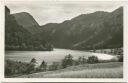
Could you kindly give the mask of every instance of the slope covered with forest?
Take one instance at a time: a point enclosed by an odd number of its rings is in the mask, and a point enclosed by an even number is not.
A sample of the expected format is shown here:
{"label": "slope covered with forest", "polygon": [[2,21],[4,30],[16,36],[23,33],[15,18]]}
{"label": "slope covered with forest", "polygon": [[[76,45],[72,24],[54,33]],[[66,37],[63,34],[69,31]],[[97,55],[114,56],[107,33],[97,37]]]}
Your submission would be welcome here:
{"label": "slope covered with forest", "polygon": [[71,19],[72,20],[67,20],[61,23],[49,23],[45,25],[41,26],[37,23],[33,17],[28,13],[24,12],[14,14],[10,14],[10,11],[7,7],[6,9],[5,32],[6,30],[5,38],[6,42],[6,46],[8,49],[11,48],[15,47],[18,48],[22,47],[28,49],[32,49],[34,48],[40,50],[38,49],[43,49],[52,48],[51,42],[56,48],[65,48],[81,50],[97,49],[112,48],[118,48],[123,46],[123,7],[121,7],[111,12],[97,11],[93,13],[85,14],[83,14]]}
{"label": "slope covered with forest", "polygon": [[83,50],[94,49],[112,48],[116,48],[124,46],[123,45],[123,7],[121,7],[111,12],[98,11],[93,13],[87,14],[83,14],[76,17],[70,20],[67,20],[61,23],[50,23],[42,26],[42,33],[39,34],[44,35],[45,35],[47,40],[48,37],[48,40],[52,42],[55,47],[62,48],[67,48]]}
{"label": "slope covered with forest", "polygon": [[24,27],[22,28],[24,28],[30,32],[31,34],[35,34],[40,32],[40,27],[38,23],[37,23],[33,17],[33,15],[32,17],[29,13],[25,12],[21,12],[19,13],[12,14],[12,17],[13,15],[15,19],[19,26],[20,25]]}
{"label": "slope covered with forest", "polygon": [[[28,25],[32,26],[31,23],[34,24],[36,24],[36,26],[38,25],[38,29],[37,27],[33,27],[34,28],[37,30],[38,30],[39,26],[36,22],[34,21],[30,21],[35,19],[31,18],[33,17],[27,14],[29,13],[25,13],[24,19],[26,18],[30,18],[26,20],[28,21],[24,21],[26,22],[26,25],[16,18],[14,14],[12,14],[14,15],[10,14],[10,9],[7,7],[5,7],[5,50],[52,50],[51,44],[48,43],[47,40],[41,39],[37,37],[35,36],[37,35],[33,35],[33,32],[35,33],[36,31],[30,32],[27,28],[26,30],[27,26]],[[21,14],[23,14],[22,12]],[[21,16],[20,18],[22,18]],[[32,31],[32,28],[31,29]]]}

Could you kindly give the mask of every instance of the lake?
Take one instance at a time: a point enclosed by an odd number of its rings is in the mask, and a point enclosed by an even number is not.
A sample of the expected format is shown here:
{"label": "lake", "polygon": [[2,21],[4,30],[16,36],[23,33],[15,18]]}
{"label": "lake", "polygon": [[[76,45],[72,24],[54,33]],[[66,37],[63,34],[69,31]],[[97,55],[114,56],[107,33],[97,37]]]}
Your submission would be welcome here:
{"label": "lake", "polygon": [[52,64],[50,63],[54,62],[58,61],[57,62],[62,60],[66,55],[71,54],[73,57],[73,59],[78,59],[79,56],[84,56],[86,58],[93,55],[98,57],[99,59],[104,60],[109,60],[115,58],[115,56],[104,54],[94,53],[82,51],[75,50],[65,49],[54,49],[54,51],[6,51],[5,54],[5,59],[9,59],[17,61],[28,62],[30,62],[32,58],[35,58],[37,61],[38,66],[44,59],[48,64]]}

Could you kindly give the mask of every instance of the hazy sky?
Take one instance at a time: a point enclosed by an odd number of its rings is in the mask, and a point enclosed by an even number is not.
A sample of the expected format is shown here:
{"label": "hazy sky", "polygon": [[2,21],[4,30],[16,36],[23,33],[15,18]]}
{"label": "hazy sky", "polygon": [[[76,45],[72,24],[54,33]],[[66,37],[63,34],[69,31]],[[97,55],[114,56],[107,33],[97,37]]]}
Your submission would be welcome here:
{"label": "hazy sky", "polygon": [[72,18],[77,16],[81,14],[91,13],[97,11],[106,11],[110,12],[116,9],[121,6],[122,6],[123,2],[115,1],[117,2],[111,2],[113,1],[107,2],[98,2],[100,1],[95,2],[89,1],[91,2],[83,1],[75,1],[77,2],[70,1],[51,1],[53,2],[49,1],[43,1],[35,0],[30,2],[30,0],[15,1],[9,0],[10,1],[6,1],[6,5],[10,8],[11,12],[11,13],[26,12],[30,13],[40,25],[43,25],[47,23],[60,23],[64,21],[65,20],[70,20]]}

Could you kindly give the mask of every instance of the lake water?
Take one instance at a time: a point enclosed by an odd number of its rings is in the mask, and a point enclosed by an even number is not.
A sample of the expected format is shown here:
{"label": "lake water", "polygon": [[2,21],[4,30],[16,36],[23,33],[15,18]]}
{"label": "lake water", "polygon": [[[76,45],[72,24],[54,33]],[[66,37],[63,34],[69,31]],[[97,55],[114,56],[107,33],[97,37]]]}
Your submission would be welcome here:
{"label": "lake water", "polygon": [[66,55],[71,54],[73,57],[73,59],[78,59],[79,56],[84,56],[86,59],[88,56],[92,56],[92,55],[96,56],[100,59],[104,60],[108,60],[114,58],[115,56],[105,54],[101,54],[93,53],[82,51],[75,50],[63,49],[54,49],[54,51],[6,51],[5,54],[5,59],[9,59],[17,61],[28,62],[30,62],[31,59],[34,58],[36,59],[38,64],[39,64],[44,60],[49,64],[53,63],[51,62],[56,62],[57,60],[57,62],[62,60]]}

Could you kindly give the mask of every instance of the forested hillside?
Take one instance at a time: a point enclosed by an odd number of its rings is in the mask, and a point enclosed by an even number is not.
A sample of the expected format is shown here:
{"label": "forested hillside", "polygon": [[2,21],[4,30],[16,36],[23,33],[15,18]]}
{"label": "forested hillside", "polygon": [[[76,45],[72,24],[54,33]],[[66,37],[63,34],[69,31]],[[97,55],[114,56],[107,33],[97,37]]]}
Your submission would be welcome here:
{"label": "forested hillside", "polygon": [[40,26],[39,25],[35,20],[29,13],[25,12],[22,12],[18,13],[12,14],[12,17],[13,15],[19,26],[20,25],[24,27],[22,28],[24,28],[30,32],[31,34],[35,34],[40,32]]}
{"label": "forested hillside", "polygon": [[47,39],[48,36],[48,40],[49,40],[53,43],[55,47],[63,48],[67,48],[83,50],[94,49],[114,48],[122,47],[123,45],[123,7],[121,7],[115,10],[116,11],[110,12],[98,11],[93,13],[87,14],[83,14],[76,17],[70,20],[67,20],[59,24],[55,23],[50,23],[42,26],[42,31],[41,35],[45,35]]}
{"label": "forested hillside", "polygon": [[[37,35],[34,35],[26,29],[23,27],[26,25],[23,26],[18,23],[14,16],[15,15],[10,14],[10,9],[6,7],[5,8],[5,50],[52,50],[52,48],[51,44],[46,41],[48,40],[41,39],[37,37],[35,36]],[[35,29],[38,27],[34,27]],[[30,25],[29,23],[26,24]]]}
{"label": "forested hillside", "polygon": [[70,20],[67,20],[61,23],[49,23],[45,25],[41,26],[37,23],[33,17],[28,13],[24,12],[14,14],[10,14],[10,10],[6,7],[6,12],[5,29],[6,35],[5,33],[6,50],[18,49],[21,50],[49,50],[47,49],[52,50],[53,45],[52,47],[51,43],[55,46],[53,47],[61,48],[65,48],[82,50],[97,49],[111,48],[115,48],[122,47],[123,45],[123,7],[121,7],[112,12],[97,11],[93,13],[87,14],[83,14],[76,17]]}

